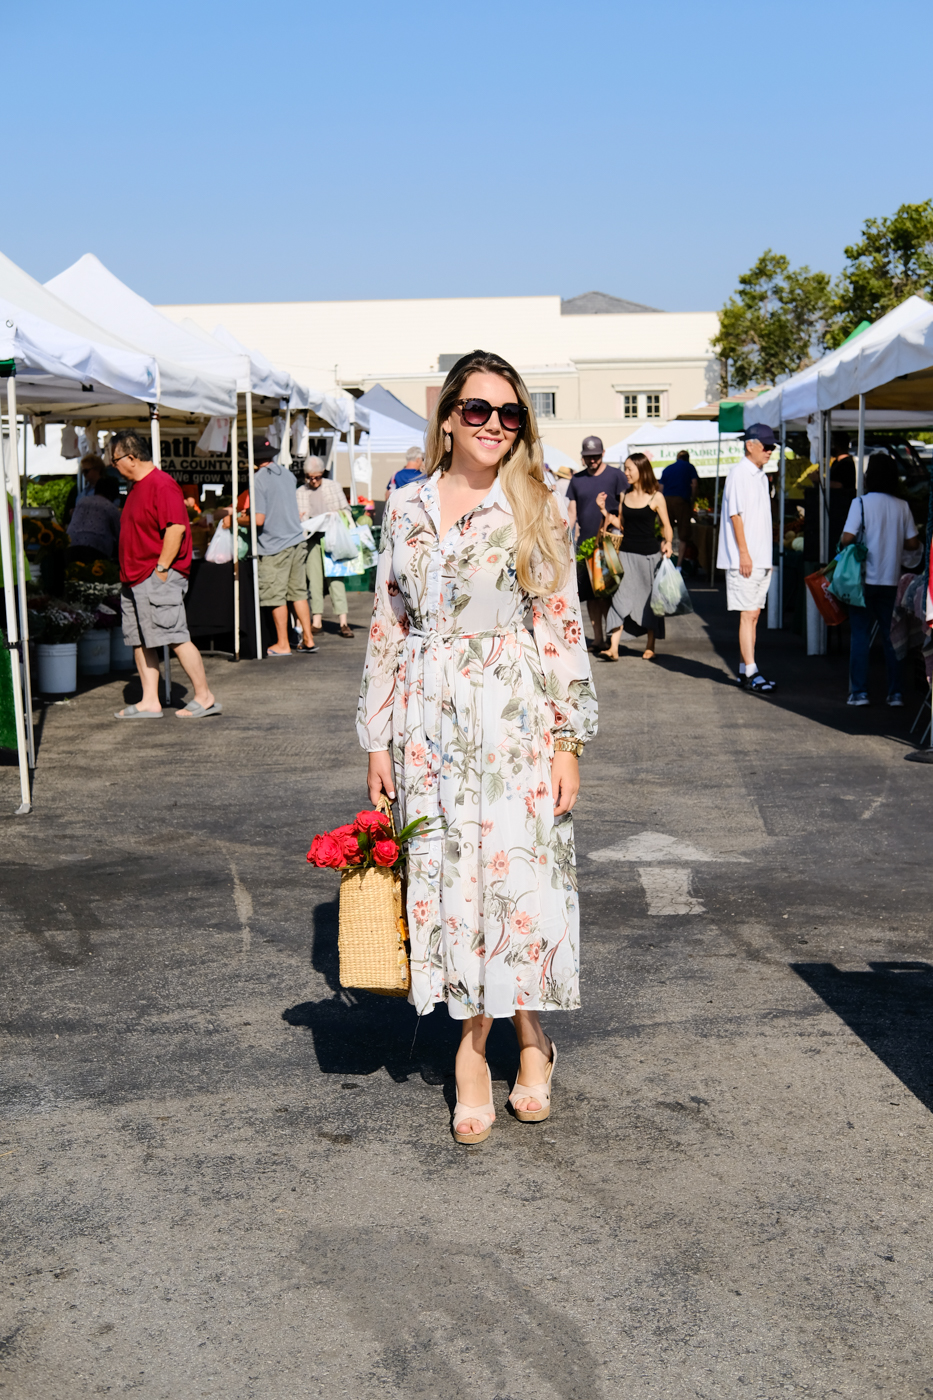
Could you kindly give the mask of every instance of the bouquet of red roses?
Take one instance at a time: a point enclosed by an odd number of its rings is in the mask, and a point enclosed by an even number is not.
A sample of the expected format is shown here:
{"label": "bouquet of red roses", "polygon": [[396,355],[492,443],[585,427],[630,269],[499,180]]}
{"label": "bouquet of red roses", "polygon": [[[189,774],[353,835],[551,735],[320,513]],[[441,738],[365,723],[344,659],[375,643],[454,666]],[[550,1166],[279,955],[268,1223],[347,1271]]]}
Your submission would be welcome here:
{"label": "bouquet of red roses", "polygon": [[398,832],[394,831],[391,814],[381,811],[360,811],[353,822],[315,836],[307,855],[307,861],[319,867],[347,870],[354,868],[366,869],[375,867],[399,869],[406,845],[416,830],[430,818],[424,817],[415,819]]}

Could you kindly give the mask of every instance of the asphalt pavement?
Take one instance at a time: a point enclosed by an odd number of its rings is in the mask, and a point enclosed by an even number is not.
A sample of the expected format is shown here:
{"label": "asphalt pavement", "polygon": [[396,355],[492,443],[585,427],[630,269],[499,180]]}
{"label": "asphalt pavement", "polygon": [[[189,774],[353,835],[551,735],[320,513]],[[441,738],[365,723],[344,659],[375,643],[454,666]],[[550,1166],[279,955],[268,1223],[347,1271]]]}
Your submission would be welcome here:
{"label": "asphalt pavement", "polygon": [[0,935],[2,948],[0,1398],[66,1400],[134,1392],[142,1400],[447,1397],[451,1400],[725,1400],[792,1395],[897,1400],[933,1396],[933,1274],[930,1221],[933,969],[929,909],[931,768],[905,761],[918,692],[903,711],[846,708],[845,656],[806,659],[798,637],[766,633],[759,660],[781,688],[768,700],[735,687],[733,627],[715,590],[696,589],[697,615],[674,620],[653,664],[633,649],[616,665],[594,663],[601,731],[585,757],[576,825],[581,896],[583,1010],[546,1018],[560,1052],[550,1121],[523,1126],[504,1107],[517,1062],[511,1027],[498,1022],[489,1042],[498,1120],[486,1145],[458,1148],[449,1133],[456,1027],[442,1008],[419,1023],[405,1002],[340,991],[336,963],[336,876],[306,866],[309,838],[365,805],[364,766],[353,724],[369,597],[352,594],[354,641],[326,632],[318,657],[207,665],[226,712],[219,720],[118,724],[110,715],[137,689],[113,677],[43,710],[34,814],[16,819],[17,770],[0,766]]}

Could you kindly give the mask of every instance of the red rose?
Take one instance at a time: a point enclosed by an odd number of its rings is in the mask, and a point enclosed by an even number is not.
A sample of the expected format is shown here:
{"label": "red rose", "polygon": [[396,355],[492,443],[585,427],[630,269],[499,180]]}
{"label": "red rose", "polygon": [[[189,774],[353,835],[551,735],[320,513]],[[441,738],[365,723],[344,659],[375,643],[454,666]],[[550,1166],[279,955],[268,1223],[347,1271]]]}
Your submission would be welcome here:
{"label": "red rose", "polygon": [[319,867],[340,868],[345,862],[345,855],[343,845],[329,833],[315,836],[308,854],[308,861]]}
{"label": "red rose", "polygon": [[391,839],[382,839],[375,842],[372,849],[373,858],[376,865],[384,867],[392,866],[398,858],[399,849],[395,841]]}
{"label": "red rose", "polygon": [[390,823],[387,815],[378,811],[362,811],[357,814],[354,825],[356,831],[365,833],[375,836],[379,836],[388,831]]}
{"label": "red rose", "polygon": [[360,857],[359,845],[355,827],[351,824],[346,824],[332,830],[329,834],[339,843],[344,852],[346,859],[349,863],[356,863]]}

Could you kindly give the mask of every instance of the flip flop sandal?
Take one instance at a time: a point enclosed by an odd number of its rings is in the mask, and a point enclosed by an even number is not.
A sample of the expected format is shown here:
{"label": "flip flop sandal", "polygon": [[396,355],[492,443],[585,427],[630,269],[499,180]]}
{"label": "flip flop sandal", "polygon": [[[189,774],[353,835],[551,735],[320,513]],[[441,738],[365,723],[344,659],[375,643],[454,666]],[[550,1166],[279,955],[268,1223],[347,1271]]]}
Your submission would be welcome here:
{"label": "flip flop sandal", "polygon": [[299,654],[313,654],[317,652],[319,648],[315,645],[310,647],[306,646],[302,643],[295,648],[295,652]]}
{"label": "flip flop sandal", "polygon": [[[525,1086],[516,1081],[509,1098],[517,1120],[524,1122],[538,1122],[546,1120],[550,1115],[550,1095],[553,1070],[556,1064],[556,1044],[551,1040],[551,1060],[546,1070],[544,1082],[533,1086]],[[537,1110],[518,1109],[515,1102],[522,1099],[535,1099],[543,1106]]]}
{"label": "flip flop sandal", "polygon": [[161,709],[157,712],[145,711],[139,709],[134,703],[125,707],[123,712],[114,712],[114,717],[118,720],[136,720],[159,719],[163,718],[163,712]]}
{"label": "flip flop sandal", "polygon": [[204,707],[198,702],[193,700],[181,710],[176,711],[176,718],[185,715],[195,719],[201,719],[213,715],[219,715],[223,713],[223,708],[221,702],[215,702],[211,707]]}

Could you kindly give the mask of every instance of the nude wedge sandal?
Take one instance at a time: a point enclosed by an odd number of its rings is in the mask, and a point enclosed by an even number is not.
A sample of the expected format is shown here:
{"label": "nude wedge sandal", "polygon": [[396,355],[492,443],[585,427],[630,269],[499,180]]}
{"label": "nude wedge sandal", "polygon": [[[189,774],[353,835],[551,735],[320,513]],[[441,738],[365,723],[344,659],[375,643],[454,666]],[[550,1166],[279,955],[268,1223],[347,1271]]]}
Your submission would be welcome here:
{"label": "nude wedge sandal", "polygon": [[[461,1144],[476,1144],[485,1141],[491,1133],[491,1127],[495,1118],[490,1069],[486,1064],[489,1087],[488,1103],[480,1107],[461,1104],[458,1097],[455,1105],[452,1121],[452,1130],[455,1141]],[[479,1132],[460,1132],[459,1125],[472,1120],[483,1123],[483,1129]]]}
{"label": "nude wedge sandal", "polygon": [[[556,1064],[556,1044],[551,1040],[551,1058],[546,1070],[544,1082],[533,1086],[526,1086],[516,1082],[509,1097],[517,1120],[524,1122],[540,1122],[549,1118],[551,1110],[550,1095],[553,1071]],[[532,1111],[519,1109],[515,1101],[528,1098],[536,1100],[543,1105],[540,1109]]]}

